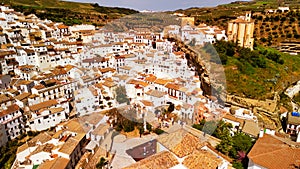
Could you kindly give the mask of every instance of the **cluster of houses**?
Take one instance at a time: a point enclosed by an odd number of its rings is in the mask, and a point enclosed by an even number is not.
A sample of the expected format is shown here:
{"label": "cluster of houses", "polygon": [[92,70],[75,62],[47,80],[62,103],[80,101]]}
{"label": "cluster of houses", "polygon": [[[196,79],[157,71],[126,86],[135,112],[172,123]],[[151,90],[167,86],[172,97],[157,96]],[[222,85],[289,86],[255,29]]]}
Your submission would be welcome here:
{"label": "cluster of houses", "polygon": [[[194,42],[194,45],[201,45],[223,39],[227,40],[225,31],[213,26],[202,25],[196,26],[192,24],[167,26],[163,32],[143,32],[132,30],[126,32],[118,33],[104,29],[97,29],[91,25],[81,25],[67,26],[62,23],[56,23],[49,20],[41,20],[33,14],[27,16],[6,6],[0,6],[0,88],[0,146],[5,145],[8,140],[14,139],[26,132],[51,130],[56,132],[43,132],[18,148],[16,160],[13,167],[18,168],[75,168],[83,163],[89,163],[85,159],[97,149],[107,134],[112,130],[112,126],[108,124],[109,118],[98,113],[127,105],[136,109],[137,115],[152,124],[158,123],[169,126],[177,120],[182,124],[189,124],[198,123],[202,120],[218,120],[222,119],[233,124],[234,128],[232,132],[242,131],[257,138],[261,131],[257,123],[257,119],[250,110],[238,109],[230,114],[229,109],[219,105],[216,99],[204,96],[201,87],[201,83],[194,67],[189,66],[184,52],[174,50],[174,44],[163,37],[167,34],[176,36],[186,42]],[[197,166],[201,164],[216,168],[228,168],[230,161],[216,152],[205,143],[192,143],[198,138],[183,129],[172,134],[158,138],[155,142],[155,147],[160,147],[155,155],[137,164],[133,164],[131,168],[153,162],[151,159],[155,159],[153,165],[161,166],[159,159],[169,158],[168,168],[175,167],[188,167]],[[164,107],[175,105],[170,118],[162,116]],[[129,102],[117,102],[119,95],[125,96]],[[171,140],[178,137],[180,141],[172,140],[179,144],[173,145]],[[126,93],[118,93],[120,88],[125,89]],[[208,160],[196,161],[204,156]],[[191,140],[191,145],[184,144]],[[130,149],[129,154],[136,151]],[[268,131],[271,135],[274,131]]]}
{"label": "cluster of houses", "polygon": [[203,23],[197,26],[194,25],[189,22],[185,25],[180,25],[182,26],[176,25],[172,25],[168,26],[165,28],[165,32],[170,36],[180,37],[178,38],[182,40],[182,41],[186,43],[190,43],[192,45],[203,45],[206,43],[214,43],[218,40],[225,40],[227,41],[228,39],[226,35],[226,31],[219,28],[220,27],[214,26],[209,26]]}
{"label": "cluster of houses", "polygon": [[101,114],[97,113],[94,113],[75,119],[70,120],[66,122],[61,123],[57,125],[54,132],[43,132],[39,134],[29,141],[17,148],[16,159],[12,167],[13,168],[19,168],[30,169],[35,167],[44,168],[67,168],[69,169],[78,167],[83,165],[88,162],[87,158],[94,153],[95,147],[98,146],[112,129],[110,125],[106,124],[107,117]]}
{"label": "cluster of houses", "polygon": [[[83,25],[67,26],[61,23],[56,23],[49,20],[41,20],[33,14],[26,16],[6,6],[1,6],[1,49],[0,53],[1,71],[1,110],[0,117],[3,145],[5,141],[13,139],[28,131],[41,131],[52,128],[68,119],[85,115],[98,110],[110,109],[119,105],[116,99],[116,89],[120,86],[125,87],[127,96],[132,104],[141,106],[145,112],[152,111],[157,107],[171,103],[175,104],[176,108],[174,112],[180,117],[192,121],[197,121],[218,114],[218,110],[206,108],[204,112],[198,112],[197,117],[193,117],[195,110],[200,106],[210,107],[214,102],[204,97],[200,85],[199,79],[195,72],[193,67],[188,67],[184,52],[175,51],[172,43],[163,38],[164,33],[140,32],[132,30],[122,33],[116,33],[105,29],[99,30],[91,25]],[[185,25],[177,33],[185,38],[192,34],[204,32],[209,40],[204,42],[214,42],[214,38],[226,37],[224,33],[217,28],[203,25],[197,28],[191,25]]]}
{"label": "cluster of houses", "polygon": [[290,8],[288,6],[282,7],[284,6],[280,7],[276,8],[278,9],[266,9],[265,12],[266,14],[281,13],[285,13],[290,11]]}

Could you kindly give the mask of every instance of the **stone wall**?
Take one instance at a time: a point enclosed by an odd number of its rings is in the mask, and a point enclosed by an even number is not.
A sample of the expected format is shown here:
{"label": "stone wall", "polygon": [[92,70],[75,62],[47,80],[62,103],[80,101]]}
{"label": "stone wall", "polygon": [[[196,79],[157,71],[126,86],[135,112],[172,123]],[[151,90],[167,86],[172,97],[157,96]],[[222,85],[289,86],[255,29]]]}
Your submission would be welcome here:
{"label": "stone wall", "polygon": [[240,97],[232,95],[227,95],[227,100],[225,101],[229,104],[237,106],[251,109],[255,109],[258,112],[262,112],[272,115],[270,116],[275,115],[275,111],[277,106],[277,102],[278,102],[277,98],[275,96],[274,100],[267,99],[265,100],[260,100],[245,98]]}

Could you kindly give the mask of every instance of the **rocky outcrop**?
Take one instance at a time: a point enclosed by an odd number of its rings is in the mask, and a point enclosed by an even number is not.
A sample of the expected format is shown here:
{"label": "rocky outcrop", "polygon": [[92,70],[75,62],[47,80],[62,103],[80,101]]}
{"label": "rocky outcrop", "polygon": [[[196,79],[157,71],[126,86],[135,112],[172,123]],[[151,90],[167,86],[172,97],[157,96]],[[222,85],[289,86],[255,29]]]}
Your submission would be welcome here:
{"label": "rocky outcrop", "polygon": [[268,99],[264,100],[260,100],[245,98],[240,97],[232,95],[227,95],[227,100],[226,98],[227,103],[241,107],[250,108],[252,109],[255,108],[259,111],[261,111],[269,113],[271,115],[273,115],[275,111],[277,104],[277,99],[272,100]]}
{"label": "rocky outcrop", "polygon": [[169,41],[174,42],[175,42],[174,48],[176,51],[180,51],[184,52],[187,60],[190,67],[194,66],[199,77],[201,82],[201,88],[206,95],[210,95],[211,91],[211,86],[210,81],[208,76],[208,72],[206,71],[205,66],[203,62],[199,62],[198,58],[198,54],[194,51],[187,45],[180,41],[174,38],[168,38]]}
{"label": "rocky outcrop", "polygon": [[[212,68],[208,69],[208,66],[212,66],[210,65],[214,63],[209,63],[209,60],[205,60],[204,56],[203,58],[203,53],[199,53],[201,52],[201,47],[200,47],[196,49],[194,47],[187,45],[183,42],[177,39],[178,38],[168,37],[168,41],[175,42],[174,49],[176,51],[181,51],[185,53],[185,56],[188,61],[189,66],[195,68],[201,84],[200,88],[203,90],[204,95],[213,96],[219,100],[219,102],[225,102],[226,98],[225,86],[222,86],[223,82],[219,83],[213,80],[212,76],[219,73],[212,74],[214,73],[208,71],[208,70],[212,70]],[[225,76],[224,71],[222,72],[224,77],[220,79],[225,79]],[[222,65],[220,66],[218,67],[222,67]]]}

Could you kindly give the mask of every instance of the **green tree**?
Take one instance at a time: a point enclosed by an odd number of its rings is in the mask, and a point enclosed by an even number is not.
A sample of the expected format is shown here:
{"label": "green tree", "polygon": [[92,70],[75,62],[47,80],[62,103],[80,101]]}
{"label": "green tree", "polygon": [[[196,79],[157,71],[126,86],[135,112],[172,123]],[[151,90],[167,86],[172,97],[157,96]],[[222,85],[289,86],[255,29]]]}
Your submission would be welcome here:
{"label": "green tree", "polygon": [[232,148],[233,148],[231,151],[232,154],[230,155],[235,158],[236,158],[237,152],[241,151],[246,153],[250,150],[253,145],[252,138],[249,136],[243,133],[238,133],[233,136],[233,144]]}
{"label": "green tree", "polygon": [[232,163],[232,167],[234,167],[236,169],[244,169],[243,164],[239,161],[235,161]]}
{"label": "green tree", "polygon": [[131,121],[132,120],[125,119],[122,124],[122,125],[124,132],[130,132],[134,130],[135,126],[135,122]]}
{"label": "green tree", "polygon": [[213,134],[213,136],[218,137],[216,138],[223,139],[221,138],[226,137],[229,136],[230,138],[230,130],[232,127],[233,126],[229,123],[225,123],[222,119],[218,124],[216,129]]}
{"label": "green tree", "polygon": [[144,128],[142,124],[138,126],[139,134],[141,138],[142,134],[144,134],[145,130],[144,132]]}
{"label": "green tree", "polygon": [[219,54],[219,55],[221,63],[224,65],[228,64],[227,63],[228,58],[226,54],[222,53]]}
{"label": "green tree", "polygon": [[152,130],[152,125],[147,122],[146,124],[146,128],[150,133]]}
{"label": "green tree", "polygon": [[263,43],[267,42],[267,39],[263,37],[260,39]]}
{"label": "green tree", "polygon": [[104,167],[106,160],[104,157],[101,157],[99,162],[96,164],[96,168],[98,169],[102,169]]}
{"label": "green tree", "polygon": [[229,155],[230,150],[232,149],[233,143],[232,137],[229,135],[224,135],[221,139],[220,145],[219,143],[216,148],[219,152],[220,152],[226,155]]}
{"label": "green tree", "polygon": [[286,21],[286,17],[283,17],[280,19],[281,21],[282,22]]}
{"label": "green tree", "polygon": [[157,128],[154,130],[154,134],[155,133],[158,135],[162,134],[163,132],[164,134],[164,130]]}
{"label": "green tree", "polygon": [[193,124],[192,127],[201,131],[202,131],[204,125],[206,121],[203,119],[202,119],[199,124]]}

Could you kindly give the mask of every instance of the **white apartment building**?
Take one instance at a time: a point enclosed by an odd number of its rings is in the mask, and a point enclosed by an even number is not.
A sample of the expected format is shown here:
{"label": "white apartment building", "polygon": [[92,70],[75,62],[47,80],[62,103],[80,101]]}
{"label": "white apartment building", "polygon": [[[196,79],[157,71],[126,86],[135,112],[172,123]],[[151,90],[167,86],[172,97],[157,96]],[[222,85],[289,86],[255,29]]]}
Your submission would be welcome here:
{"label": "white apartment building", "polygon": [[23,115],[18,105],[14,104],[3,108],[5,109],[0,112],[0,123],[3,125],[6,132],[7,137],[11,140],[22,134],[24,131],[25,133],[24,128]]}

